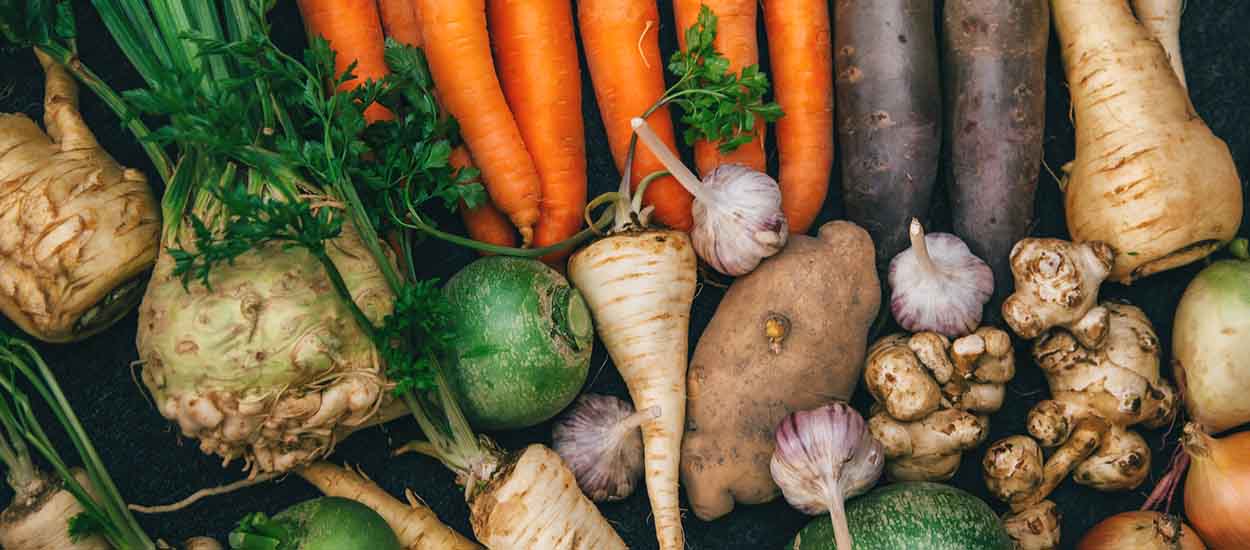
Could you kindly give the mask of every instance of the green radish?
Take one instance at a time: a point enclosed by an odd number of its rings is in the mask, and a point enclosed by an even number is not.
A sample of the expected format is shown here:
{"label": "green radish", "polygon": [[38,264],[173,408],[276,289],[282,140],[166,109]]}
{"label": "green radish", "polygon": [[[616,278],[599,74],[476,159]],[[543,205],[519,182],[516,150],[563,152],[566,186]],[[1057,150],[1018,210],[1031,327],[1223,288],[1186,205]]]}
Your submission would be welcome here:
{"label": "green radish", "polygon": [[350,499],[338,497],[321,497],[299,503],[286,509],[270,518],[261,513],[252,514],[244,518],[228,538],[233,550],[402,550],[397,537],[382,517],[366,505]]}
{"label": "green radish", "polygon": [[[847,501],[845,509],[855,550],[1012,550],[1013,544],[999,519],[985,502],[962,490],[948,485],[926,482],[907,482],[883,486],[866,495]],[[793,540],[790,550],[835,550],[837,546],[830,517],[821,517],[808,524]]]}
{"label": "green radish", "polygon": [[683,550],[684,540],[678,494],[680,451],[685,421],[689,318],[697,279],[697,260],[690,237],[684,232],[647,227],[651,208],[641,209],[644,188],[657,174],[648,174],[631,201],[629,187],[632,150],[619,191],[592,201],[590,208],[602,203],[605,197],[615,198],[615,224],[609,235],[574,253],[568,263],[569,276],[590,307],[600,337],[625,382],[637,410],[657,409],[660,415],[642,423],[645,478],[660,550]]}
{"label": "green radish", "polygon": [[488,430],[515,429],[534,425],[549,419],[565,408],[579,393],[587,377],[593,341],[593,329],[589,312],[582,297],[557,271],[537,260],[503,256],[489,256],[473,262],[450,279],[444,288],[444,294],[452,307],[455,347],[454,356],[447,361],[447,378],[473,427]]}

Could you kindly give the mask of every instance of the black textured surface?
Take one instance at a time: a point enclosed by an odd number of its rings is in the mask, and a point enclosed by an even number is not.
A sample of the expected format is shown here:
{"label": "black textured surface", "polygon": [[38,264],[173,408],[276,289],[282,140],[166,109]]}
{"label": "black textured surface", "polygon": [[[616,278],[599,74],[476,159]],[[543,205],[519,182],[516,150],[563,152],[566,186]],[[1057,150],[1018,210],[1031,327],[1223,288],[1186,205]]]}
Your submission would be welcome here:
{"label": "black textured surface", "polygon": [[[136,360],[134,313],[114,328],[81,344],[42,347],[125,496],[133,503],[154,504],[181,498],[194,490],[239,479],[238,467],[222,469],[218,460],[200,453],[195,442],[183,440],[146,400],[129,365]],[[1250,35],[1243,26],[1250,17],[1250,2],[1239,0],[1190,0],[1183,22],[1181,40],[1192,100],[1201,116],[1231,148],[1242,175],[1250,172],[1250,61]],[[333,460],[358,464],[394,495],[411,486],[447,523],[468,534],[467,510],[448,470],[428,459],[411,456],[388,459],[390,449],[418,435],[413,421],[403,420],[354,435],[340,446]],[[203,502],[177,514],[139,517],[152,536],[178,540],[197,535],[223,536],[246,511],[274,512],[317,493],[299,479],[289,479]],[[723,519],[708,523],[687,517],[687,546],[694,549],[778,549],[809,520],[779,500],[767,505],[742,507]],[[1162,430],[1145,434],[1155,451],[1153,477],[1138,491],[1104,494],[1066,482],[1052,495],[1064,515],[1065,547],[1070,547],[1086,529],[1107,515],[1138,507],[1174,449],[1164,442]],[[1175,303],[1200,264],[1153,276],[1129,288],[1111,284],[1104,287],[1105,297],[1128,299],[1143,308],[1155,325],[1167,351]],[[0,53],[0,112],[20,111],[41,116],[42,77],[30,52],[4,51]],[[120,90],[141,84],[86,3],[79,2],[80,47],[85,62]],[[1055,170],[1073,156],[1072,126],[1068,118],[1068,96],[1052,34],[1048,71],[1045,160]],[[993,417],[990,441],[1024,430],[1025,413],[1047,392],[1041,374],[1021,353],[1019,373],[1011,383],[1005,408]],[[583,69],[586,127],[592,195],[615,187],[617,179],[588,78]],[[154,174],[142,153],[107,108],[84,91],[83,111],[100,139],[121,162]],[[601,507],[632,549],[656,548],[645,494],[641,489],[630,500]],[[1061,197],[1053,179],[1041,169],[1035,236],[1065,236]],[[421,252],[431,276],[446,277],[475,256],[472,252],[431,243]],[[293,1],[283,1],[272,17],[280,43],[290,48],[302,47],[303,33]],[[625,396],[623,384],[600,347],[592,360],[589,390]],[[988,500],[1001,512],[1004,507],[988,498],[978,468],[984,448],[969,453],[953,483]],[[723,291],[706,284],[695,301],[691,331],[692,344],[709,320]],[[504,446],[514,449],[529,441],[550,441],[547,425],[495,435]],[[661,46],[666,54],[676,48],[670,2],[662,0]],[[820,222],[840,217],[842,212],[836,172]],[[933,205],[936,230],[949,228],[943,189],[938,191]],[[865,408],[868,398],[861,389],[855,403]],[[770,144],[770,162],[775,170],[775,151]]]}

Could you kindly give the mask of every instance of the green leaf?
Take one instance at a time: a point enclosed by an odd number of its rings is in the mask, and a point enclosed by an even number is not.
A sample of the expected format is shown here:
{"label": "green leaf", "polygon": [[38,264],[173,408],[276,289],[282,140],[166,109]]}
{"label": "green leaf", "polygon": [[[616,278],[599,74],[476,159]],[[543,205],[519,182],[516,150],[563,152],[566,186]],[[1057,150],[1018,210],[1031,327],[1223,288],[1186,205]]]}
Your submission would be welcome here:
{"label": "green leaf", "polygon": [[86,538],[104,532],[104,525],[99,518],[86,512],[80,512],[69,519],[67,527],[70,540],[74,542],[79,542]]}

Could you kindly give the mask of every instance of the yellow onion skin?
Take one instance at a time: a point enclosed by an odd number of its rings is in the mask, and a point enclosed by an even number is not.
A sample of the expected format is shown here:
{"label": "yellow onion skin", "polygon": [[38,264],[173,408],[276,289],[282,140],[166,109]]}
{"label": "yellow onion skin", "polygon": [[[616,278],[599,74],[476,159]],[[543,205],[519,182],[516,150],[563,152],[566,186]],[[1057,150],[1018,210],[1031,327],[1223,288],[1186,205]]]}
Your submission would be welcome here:
{"label": "yellow onion skin", "polygon": [[1129,511],[1112,516],[1102,521],[1087,532],[1076,546],[1077,550],[1206,550],[1204,543],[1192,529],[1177,517],[1151,511]]}
{"label": "yellow onion skin", "polygon": [[[173,273],[174,261],[166,252],[161,254],[139,312],[138,346],[143,380],[162,416],[178,424],[184,436],[198,439],[202,452],[220,455],[226,462],[240,457],[252,472],[285,472],[328,454],[336,441],[375,416],[389,389],[377,350],[334,289],[321,263],[305,250],[270,242],[237,258],[233,263],[213,266],[208,286],[197,280],[186,286]],[[357,304],[376,326],[390,313],[394,299],[382,273],[349,224],[344,224],[343,234],[326,247]]]}
{"label": "yellow onion skin", "polygon": [[1185,481],[1184,502],[1186,515],[1194,529],[1212,550],[1238,550],[1250,548],[1250,432],[1243,432],[1217,439],[1205,433],[1197,424],[1190,423],[1185,426],[1182,442],[1192,461]]}

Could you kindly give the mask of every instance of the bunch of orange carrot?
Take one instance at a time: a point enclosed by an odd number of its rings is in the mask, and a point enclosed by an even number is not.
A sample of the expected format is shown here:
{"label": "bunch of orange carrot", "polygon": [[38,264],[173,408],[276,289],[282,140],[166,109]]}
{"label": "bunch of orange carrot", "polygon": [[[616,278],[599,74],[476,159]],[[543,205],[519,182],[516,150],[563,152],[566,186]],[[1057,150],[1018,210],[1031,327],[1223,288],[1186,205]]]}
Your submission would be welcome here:
{"label": "bunch of orange carrot", "polygon": [[[462,218],[472,239],[500,246],[516,246],[518,234],[522,245],[540,247],[562,242],[581,228],[587,193],[580,73],[574,36],[572,6],[567,0],[524,2],[474,0],[459,2],[428,0],[299,0],[299,5],[308,35],[324,37],[336,53],[336,71],[344,71],[354,61],[357,80],[380,79],[389,73],[384,57],[385,38],[423,49],[443,107],[457,120],[466,146],[455,149],[450,160],[457,169],[477,165],[489,199],[473,208],[461,205]],[[365,113],[371,123],[394,116],[381,105],[373,105]],[[544,257],[549,262],[561,261],[567,252]]]}
{"label": "bunch of orange carrot", "polygon": [[[460,208],[467,228],[474,240],[505,246],[536,246],[553,245],[575,234],[581,227],[587,196],[585,143],[581,107],[581,77],[574,34],[573,8],[570,0],[471,0],[453,3],[429,0],[299,0],[308,33],[325,37],[338,54],[339,71],[355,60],[358,79],[379,79],[388,73],[383,54],[385,37],[410,45],[423,47],[444,108],[459,122],[466,146],[452,154],[456,167],[477,165],[490,199],[475,208]],[[829,15],[826,3],[818,0],[769,0],[762,3],[775,78],[775,98],[787,115],[776,124],[783,206],[792,232],[804,233],[812,226],[826,195],[833,162],[833,105]],[[665,93],[664,62],[659,53],[657,0],[582,0],[576,13],[597,100],[617,167],[623,170],[633,132],[629,121],[652,108]],[[731,71],[759,63],[756,27],[760,3],[754,0],[672,0],[680,43],[704,4],[719,17],[715,48],[730,61]],[[645,202],[655,207],[655,219],[670,227],[687,231],[691,226],[691,195],[669,176],[655,181],[646,189]],[[764,124],[757,120],[754,140],[730,153],[720,153],[714,143],[695,142],[696,166],[705,175],[721,163],[736,162],[764,171]],[[670,147],[675,146],[675,134],[669,109],[662,107],[649,114],[649,124]],[[646,176],[663,168],[648,150],[636,150],[631,173],[635,187]],[[374,105],[368,113],[373,121],[391,117],[384,107]],[[568,253],[546,257],[558,262]]]}

